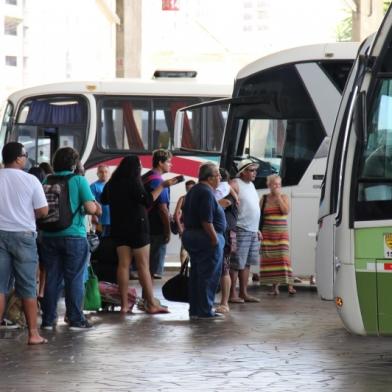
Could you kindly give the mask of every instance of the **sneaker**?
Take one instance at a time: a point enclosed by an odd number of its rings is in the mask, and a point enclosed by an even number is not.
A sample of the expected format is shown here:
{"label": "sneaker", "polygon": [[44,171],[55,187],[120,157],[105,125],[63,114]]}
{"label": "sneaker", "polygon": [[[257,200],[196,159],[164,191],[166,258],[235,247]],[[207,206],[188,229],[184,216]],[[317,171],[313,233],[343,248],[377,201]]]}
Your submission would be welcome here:
{"label": "sneaker", "polygon": [[45,323],[41,324],[40,328],[43,330],[51,330],[51,331],[55,329],[56,328],[56,324],[43,324]]}
{"label": "sneaker", "polygon": [[70,323],[69,325],[69,329],[72,330],[85,330],[93,328],[93,325],[91,324],[86,320],[83,321],[79,323]]}
{"label": "sneaker", "polygon": [[213,315],[209,316],[190,316],[190,320],[194,321],[195,320],[203,320],[210,321],[217,320],[221,320],[225,319],[225,316],[223,314],[219,313],[214,313]]}
{"label": "sneaker", "polygon": [[21,327],[17,324],[9,320],[4,318],[1,322],[0,325],[0,329],[17,329]]}

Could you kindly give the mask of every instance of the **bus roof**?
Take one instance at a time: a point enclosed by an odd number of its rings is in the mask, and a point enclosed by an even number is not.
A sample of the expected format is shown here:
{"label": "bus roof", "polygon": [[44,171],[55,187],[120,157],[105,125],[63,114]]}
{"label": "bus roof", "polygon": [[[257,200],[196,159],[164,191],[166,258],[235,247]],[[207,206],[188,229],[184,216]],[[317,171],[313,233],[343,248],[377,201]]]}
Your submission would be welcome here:
{"label": "bus roof", "polygon": [[53,94],[84,94],[117,95],[168,96],[193,96],[216,97],[224,97],[231,96],[233,85],[229,84],[200,83],[194,80],[187,79],[183,80],[164,79],[154,80],[128,79],[112,79],[114,80],[96,81],[67,81],[58,83],[46,84],[36,86],[16,91],[10,95],[8,99],[15,103],[30,96]]}
{"label": "bus roof", "polygon": [[313,61],[330,60],[353,60],[356,58],[360,42],[340,42],[338,43],[327,43],[303,46],[284,50],[261,58],[247,65],[240,70],[237,75],[237,79],[240,79],[263,70],[286,64],[295,63],[300,63]]}

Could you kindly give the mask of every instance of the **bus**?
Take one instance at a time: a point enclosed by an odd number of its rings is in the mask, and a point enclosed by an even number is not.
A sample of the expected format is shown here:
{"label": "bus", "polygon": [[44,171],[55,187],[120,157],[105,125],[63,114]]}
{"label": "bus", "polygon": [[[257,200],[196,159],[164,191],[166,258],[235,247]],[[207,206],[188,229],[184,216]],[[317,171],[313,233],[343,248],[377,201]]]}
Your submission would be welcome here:
{"label": "bus", "polygon": [[[177,116],[175,134],[175,146],[179,151],[208,156],[215,154],[222,167],[227,169],[232,176],[236,175],[238,162],[245,158],[250,158],[259,164],[255,185],[261,195],[266,192],[266,176],[277,172],[282,178],[283,191],[290,197],[291,211],[289,218],[290,252],[294,274],[298,276],[311,278],[315,273],[315,243],[320,192],[320,188],[324,175],[329,143],[343,90],[358,49],[359,43],[334,43],[313,45],[290,49],[264,57],[248,65],[239,71],[234,85],[233,96],[229,99],[195,105],[180,110]],[[208,115],[206,111],[223,102],[230,104],[223,140],[218,130],[204,126],[200,120]],[[323,270],[318,276],[318,287],[323,298],[332,300],[332,276],[323,276]]]}
{"label": "bus", "polygon": [[[3,112],[0,133],[0,151],[4,143],[11,141],[18,141],[24,144],[29,156],[29,166],[36,165],[42,162],[51,162],[53,154],[58,147],[71,146],[78,151],[86,171],[86,176],[90,183],[96,180],[96,167],[101,164],[106,164],[113,170],[124,155],[130,153],[137,154],[140,158],[145,172],[152,167],[151,155],[153,150],[159,148],[171,149],[173,142],[173,130],[176,111],[185,106],[213,99],[231,96],[232,84],[201,83],[196,79],[189,77],[176,77],[175,72],[166,73],[160,70],[158,77],[152,80],[120,79],[109,81],[89,81],[56,83],[38,86],[17,91],[8,97]],[[199,157],[183,154],[173,156],[172,173],[182,174],[190,178],[197,177],[200,161]],[[212,118],[211,126],[222,134],[228,108],[222,106],[221,111]],[[183,184],[171,188],[171,210],[174,210],[178,197],[186,192]],[[169,245],[167,253],[178,258],[180,244],[178,239],[174,237]]]}
{"label": "bus", "polygon": [[319,231],[325,246],[332,250],[335,276],[334,295],[338,313],[344,325],[350,332],[361,335],[392,335],[392,60],[392,12],[390,7],[377,33],[365,41],[356,60],[343,96],[330,149],[325,182],[320,200]]}

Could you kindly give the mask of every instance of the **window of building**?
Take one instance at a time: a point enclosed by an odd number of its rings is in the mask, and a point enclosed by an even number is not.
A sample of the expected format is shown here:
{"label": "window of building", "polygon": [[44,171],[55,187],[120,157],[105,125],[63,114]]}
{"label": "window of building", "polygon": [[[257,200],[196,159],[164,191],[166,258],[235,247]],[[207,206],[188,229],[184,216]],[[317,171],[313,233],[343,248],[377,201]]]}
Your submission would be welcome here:
{"label": "window of building", "polygon": [[17,66],[17,57],[15,56],[5,56],[5,65],[10,66]]}
{"label": "window of building", "polygon": [[5,0],[5,4],[13,5],[17,5],[17,0]]}
{"label": "window of building", "polygon": [[16,36],[17,34],[17,29],[19,22],[19,20],[15,18],[7,17],[5,17],[4,20],[4,33],[5,35],[9,35]]}

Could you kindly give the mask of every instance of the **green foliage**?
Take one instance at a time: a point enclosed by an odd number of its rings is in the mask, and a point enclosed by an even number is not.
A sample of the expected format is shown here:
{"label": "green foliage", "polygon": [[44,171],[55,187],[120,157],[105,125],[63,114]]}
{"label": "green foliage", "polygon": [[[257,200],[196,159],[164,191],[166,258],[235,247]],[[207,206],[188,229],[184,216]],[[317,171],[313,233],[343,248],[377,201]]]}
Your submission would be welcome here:
{"label": "green foliage", "polygon": [[384,14],[386,13],[392,1],[392,0],[384,0],[383,3]]}
{"label": "green foliage", "polygon": [[346,10],[347,15],[338,25],[336,29],[336,37],[338,42],[342,42],[351,41],[352,37],[352,15],[350,11]]}

